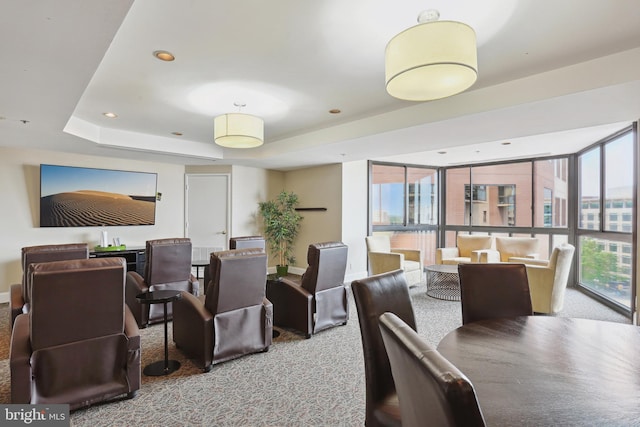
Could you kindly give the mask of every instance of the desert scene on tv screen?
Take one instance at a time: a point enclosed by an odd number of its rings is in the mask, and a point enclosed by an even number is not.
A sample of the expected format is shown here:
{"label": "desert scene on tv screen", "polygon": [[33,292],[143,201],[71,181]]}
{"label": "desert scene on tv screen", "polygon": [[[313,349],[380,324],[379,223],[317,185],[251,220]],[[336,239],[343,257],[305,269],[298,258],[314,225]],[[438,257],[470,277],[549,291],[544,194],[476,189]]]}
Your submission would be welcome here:
{"label": "desert scene on tv screen", "polygon": [[42,166],[41,174],[40,227],[116,226],[135,225],[153,225],[155,221],[156,174],[94,169]]}

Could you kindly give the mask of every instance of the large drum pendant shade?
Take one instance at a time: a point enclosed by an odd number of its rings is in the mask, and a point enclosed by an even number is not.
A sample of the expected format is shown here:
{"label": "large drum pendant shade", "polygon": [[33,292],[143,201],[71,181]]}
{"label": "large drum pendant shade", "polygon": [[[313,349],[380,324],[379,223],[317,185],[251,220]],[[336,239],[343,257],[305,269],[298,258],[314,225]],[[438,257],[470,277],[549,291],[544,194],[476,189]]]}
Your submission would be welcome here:
{"label": "large drum pendant shade", "polygon": [[214,139],[215,143],[223,147],[232,148],[250,148],[257,147],[263,144],[264,138],[264,123],[262,119],[258,117],[246,114],[238,113],[229,113],[214,118]]}
{"label": "large drum pendant shade", "polygon": [[387,45],[385,55],[386,88],[389,94],[400,99],[414,101],[424,101],[440,99],[462,92],[472,86],[477,78],[477,55],[475,31],[468,25],[454,21],[429,21],[414,26],[396,35]]}

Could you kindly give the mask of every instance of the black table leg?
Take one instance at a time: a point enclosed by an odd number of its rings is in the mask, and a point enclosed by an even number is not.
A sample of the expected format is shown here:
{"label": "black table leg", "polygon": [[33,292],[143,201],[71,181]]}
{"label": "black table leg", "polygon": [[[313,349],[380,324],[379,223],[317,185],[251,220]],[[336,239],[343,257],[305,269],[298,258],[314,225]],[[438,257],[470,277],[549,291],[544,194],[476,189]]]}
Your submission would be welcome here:
{"label": "black table leg", "polygon": [[169,360],[168,353],[168,325],[167,302],[164,302],[164,360],[152,363],[146,366],[143,371],[145,375],[152,376],[160,376],[169,374],[180,368],[180,362],[173,360]]}

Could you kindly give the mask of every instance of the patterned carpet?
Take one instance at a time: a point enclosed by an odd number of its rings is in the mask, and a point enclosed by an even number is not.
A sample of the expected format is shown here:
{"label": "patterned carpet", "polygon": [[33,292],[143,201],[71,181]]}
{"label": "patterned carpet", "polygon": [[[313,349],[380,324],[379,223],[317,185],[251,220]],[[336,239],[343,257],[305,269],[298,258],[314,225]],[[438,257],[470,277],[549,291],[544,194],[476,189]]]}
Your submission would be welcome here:
{"label": "patterned carpet", "polygon": [[[351,297],[351,316],[347,325],[324,331],[307,340],[292,332],[283,330],[268,352],[252,355],[215,366],[209,373],[203,373],[177,350],[170,341],[169,358],[178,360],[182,365],[178,371],[166,377],[142,377],[142,387],[134,399],[114,402],[76,411],[71,414],[72,426],[353,426],[362,426],[364,422],[365,386],[361,342],[355,306]],[[418,286],[411,290],[419,333],[435,346],[450,331],[461,325],[460,303],[437,300],[427,296],[425,286]],[[590,318],[628,323],[630,321],[606,308],[577,291],[569,289],[561,316]],[[0,322],[0,403],[10,403],[9,338],[8,320]],[[142,366],[163,358],[163,325],[154,325],[142,331]],[[0,306],[0,319],[9,319],[7,303]]]}

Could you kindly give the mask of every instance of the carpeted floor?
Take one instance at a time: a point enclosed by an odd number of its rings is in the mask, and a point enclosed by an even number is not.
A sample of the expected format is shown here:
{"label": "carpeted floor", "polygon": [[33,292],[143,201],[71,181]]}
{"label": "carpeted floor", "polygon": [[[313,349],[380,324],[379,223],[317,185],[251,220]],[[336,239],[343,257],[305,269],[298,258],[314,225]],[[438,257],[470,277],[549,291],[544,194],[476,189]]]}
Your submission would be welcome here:
{"label": "carpeted floor", "polygon": [[[355,306],[351,297],[351,316],[347,325],[322,332],[307,340],[292,332],[283,330],[268,352],[252,355],[214,366],[211,372],[205,373],[198,369],[170,343],[169,358],[180,360],[182,366],[177,372],[165,377],[142,377],[142,386],[136,398],[99,405],[73,412],[71,418],[72,426],[353,426],[362,426],[364,421],[365,385],[360,334]],[[437,300],[427,296],[425,286],[419,286],[411,290],[420,335],[435,345],[450,331],[461,325],[460,303]],[[589,298],[577,290],[568,289],[565,303],[565,308],[561,316],[588,318],[625,323],[630,321]],[[0,403],[10,403],[9,341],[10,335],[7,321],[0,321]],[[163,359],[163,328],[161,324],[142,330],[142,365]],[[9,319],[7,303],[0,306],[0,319]]]}

